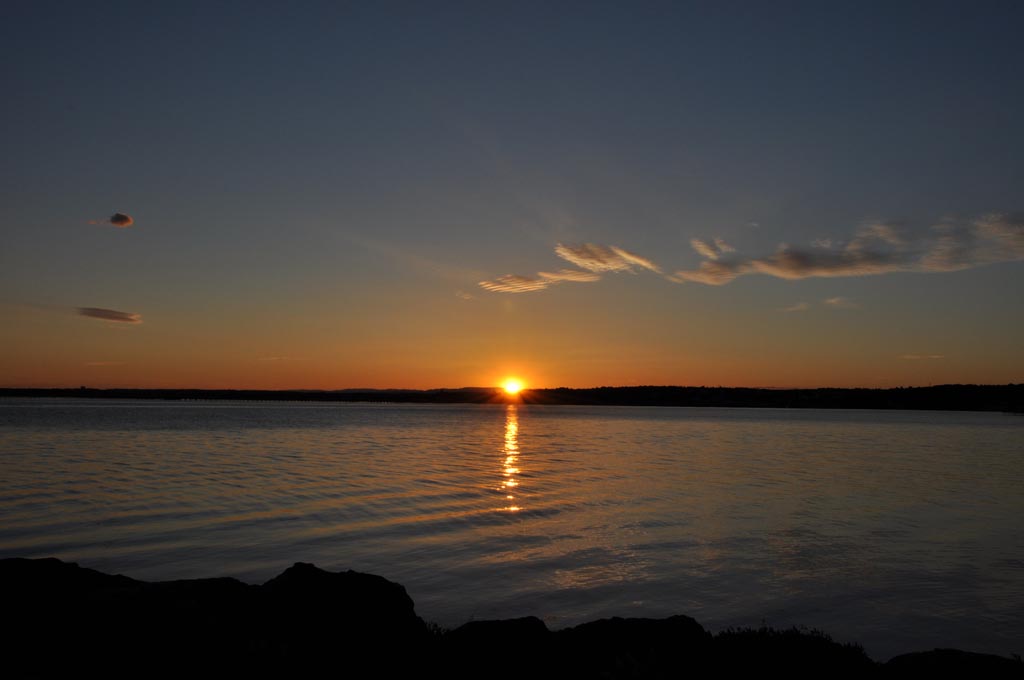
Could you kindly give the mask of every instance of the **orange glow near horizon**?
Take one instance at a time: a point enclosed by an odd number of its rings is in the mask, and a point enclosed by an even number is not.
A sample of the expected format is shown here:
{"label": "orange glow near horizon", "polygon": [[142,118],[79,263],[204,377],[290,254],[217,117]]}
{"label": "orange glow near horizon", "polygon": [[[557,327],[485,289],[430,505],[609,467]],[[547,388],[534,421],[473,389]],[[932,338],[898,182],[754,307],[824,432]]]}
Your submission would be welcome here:
{"label": "orange glow near horizon", "polygon": [[[103,322],[37,308],[6,305],[4,333],[0,334],[0,388],[25,388],[312,390],[496,387],[496,402],[522,399],[524,390],[562,387],[580,389],[607,386],[661,385],[788,388],[883,388],[945,384],[1002,384],[1024,382],[1019,349],[1009,333],[979,354],[969,338],[952,334],[942,339],[941,358],[928,359],[933,351],[892,345],[893,337],[848,325],[825,326],[806,336],[811,316],[779,313],[787,324],[764,328],[773,339],[763,354],[752,350],[744,327],[732,317],[723,317],[717,334],[689,336],[671,326],[658,334],[654,325],[643,326],[642,333],[593,338],[561,316],[528,315],[518,309],[515,343],[504,336],[506,307],[496,306],[491,317],[447,315],[414,295],[417,307],[395,318],[415,326],[416,334],[398,332],[376,312],[353,333],[331,317],[319,333],[300,331],[302,317],[317,318],[318,310],[280,306],[282,316],[270,324],[263,316],[247,316],[244,306],[228,321],[204,313],[193,316],[175,308],[146,308],[146,324]],[[511,379],[520,382],[519,394],[504,388]],[[837,361],[835,352],[853,342]],[[423,308],[436,316],[417,317]]]}
{"label": "orange glow near horizon", "polygon": [[510,377],[503,381],[502,387],[507,394],[512,395],[517,395],[525,386],[522,380]]}

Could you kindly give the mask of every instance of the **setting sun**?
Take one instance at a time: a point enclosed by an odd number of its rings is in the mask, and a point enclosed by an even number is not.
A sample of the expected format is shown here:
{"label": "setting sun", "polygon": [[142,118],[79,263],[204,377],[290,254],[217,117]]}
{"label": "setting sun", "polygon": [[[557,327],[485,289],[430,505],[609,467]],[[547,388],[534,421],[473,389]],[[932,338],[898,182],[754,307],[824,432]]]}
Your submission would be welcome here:
{"label": "setting sun", "polygon": [[517,395],[524,387],[524,383],[520,380],[516,378],[508,378],[503,382],[502,386],[505,392],[510,395]]}

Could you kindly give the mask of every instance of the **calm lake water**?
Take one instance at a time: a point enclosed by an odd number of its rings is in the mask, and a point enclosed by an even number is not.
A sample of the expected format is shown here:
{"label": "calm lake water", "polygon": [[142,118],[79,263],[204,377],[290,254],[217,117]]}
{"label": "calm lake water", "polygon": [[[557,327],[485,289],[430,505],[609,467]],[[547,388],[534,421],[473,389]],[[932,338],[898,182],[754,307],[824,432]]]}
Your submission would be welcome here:
{"label": "calm lake water", "polygon": [[820,628],[842,642],[860,642],[875,659],[944,645],[1000,654],[1024,653],[1024,417],[991,413],[535,406],[317,404],[273,402],[179,402],[0,399],[0,557],[57,557],[97,569],[152,580],[230,575],[251,583],[264,581],[296,561],[376,573],[405,585],[423,618],[449,627],[474,619],[539,615],[554,629],[601,617],[691,615],[710,629],[761,624]]}

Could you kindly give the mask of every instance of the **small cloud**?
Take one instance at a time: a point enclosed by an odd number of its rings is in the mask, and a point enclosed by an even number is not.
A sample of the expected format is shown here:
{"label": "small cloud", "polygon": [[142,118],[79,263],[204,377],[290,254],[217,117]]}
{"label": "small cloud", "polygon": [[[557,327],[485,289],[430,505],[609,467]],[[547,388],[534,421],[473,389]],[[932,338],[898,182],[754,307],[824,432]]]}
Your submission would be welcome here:
{"label": "small cloud", "polygon": [[938,360],[946,358],[944,355],[925,355],[907,354],[899,357],[906,360]]}
{"label": "small cloud", "polygon": [[715,248],[702,240],[694,238],[690,242],[692,248],[704,258],[712,260],[718,260],[719,255]]}
{"label": "small cloud", "polygon": [[303,361],[307,359],[299,357],[281,356],[269,356],[267,357],[260,357],[257,361],[266,362],[280,362]]}
{"label": "small cloud", "polygon": [[134,223],[134,219],[128,214],[118,212],[105,220],[90,220],[88,224],[111,224],[119,228],[126,228],[132,226]]}
{"label": "small cloud", "polygon": [[78,314],[84,316],[109,321],[121,323],[138,324],[142,323],[141,314],[136,313],[124,312],[102,308],[83,307],[85,308],[78,308]]}
{"label": "small cloud", "polygon": [[92,361],[90,362],[86,362],[84,365],[88,367],[107,367],[120,366],[125,364],[125,362],[117,361]]}
{"label": "small cloud", "polygon": [[620,258],[629,263],[659,274],[661,273],[661,269],[653,261],[615,246],[611,246],[611,250],[617,254]]}
{"label": "small cloud", "polygon": [[847,250],[861,250],[868,249],[879,244],[886,244],[890,246],[899,247],[906,245],[906,241],[898,235],[893,226],[883,223],[873,223],[861,227],[847,246]]}
{"label": "small cloud", "polygon": [[109,218],[109,222],[115,226],[122,228],[129,227],[134,223],[134,219],[129,215],[123,213],[117,212]]}
{"label": "small cloud", "polygon": [[714,243],[717,249],[722,253],[730,253],[735,252],[736,249],[730,245],[720,238],[715,238]]}
{"label": "small cloud", "polygon": [[556,272],[538,272],[538,277],[547,281],[554,282],[594,282],[600,280],[600,276],[592,272],[564,269]]}
{"label": "small cloud", "polygon": [[478,284],[486,290],[494,292],[512,293],[533,292],[564,282],[592,282],[600,280],[600,274],[606,272],[623,272],[636,273],[636,269],[645,269],[661,274],[661,269],[649,259],[616,246],[606,246],[594,244],[570,245],[559,243],[554,250],[558,256],[580,268],[576,270],[570,269],[562,269],[556,272],[540,272],[534,277],[512,274],[502,276],[490,281],[483,281]]}
{"label": "small cloud", "polygon": [[476,299],[474,295],[461,290],[455,291],[455,296],[463,300],[472,300]]}
{"label": "small cloud", "polygon": [[699,254],[706,259],[711,260],[718,260],[722,255],[735,252],[736,249],[720,238],[715,238],[712,245],[703,240],[694,238],[690,242],[692,248]]}
{"label": "small cloud", "polygon": [[823,300],[824,304],[830,307],[838,309],[853,309],[860,308],[859,304],[847,298],[836,296]]}
{"label": "small cloud", "polygon": [[811,244],[813,248],[828,250],[833,248],[834,243],[832,239],[826,238],[820,238],[814,240]]}
{"label": "small cloud", "polygon": [[740,275],[734,263],[711,261],[706,260],[694,271],[681,270],[665,278],[678,283],[691,281],[711,285],[723,285],[732,281]]}
{"label": "small cloud", "polygon": [[788,307],[781,308],[780,311],[787,312],[803,312],[808,310],[811,306],[806,302],[799,302],[795,304]]}
{"label": "small cloud", "polygon": [[480,287],[492,292],[515,293],[533,292],[546,289],[552,282],[539,278],[534,278],[520,275],[510,274],[499,277],[492,281],[483,281],[479,283]]}
{"label": "small cloud", "polygon": [[648,259],[615,246],[605,246],[594,244],[583,244],[574,246],[558,243],[554,252],[560,257],[582,269],[592,272],[633,272],[635,267],[641,268],[660,273],[660,268]]}

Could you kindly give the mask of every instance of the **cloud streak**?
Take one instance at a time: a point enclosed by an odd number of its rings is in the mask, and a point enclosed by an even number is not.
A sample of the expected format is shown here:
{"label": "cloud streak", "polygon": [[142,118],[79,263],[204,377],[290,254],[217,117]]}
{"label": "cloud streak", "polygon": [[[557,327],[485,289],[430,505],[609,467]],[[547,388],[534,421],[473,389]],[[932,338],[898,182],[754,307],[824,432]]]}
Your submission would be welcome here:
{"label": "cloud streak", "polygon": [[824,299],[823,302],[826,306],[837,309],[856,309],[861,308],[859,304],[847,298],[838,296]]}
{"label": "cloud streak", "polygon": [[111,224],[116,227],[121,228],[126,228],[132,226],[134,223],[134,218],[127,214],[118,212],[103,221],[97,220],[90,220],[89,224]]}
{"label": "cloud streak", "polygon": [[593,272],[565,269],[555,272],[540,272],[534,277],[512,274],[502,276],[490,281],[483,281],[478,284],[486,290],[493,292],[514,293],[535,292],[563,282],[594,282],[600,280],[601,276]]}
{"label": "cloud streak", "polygon": [[129,215],[123,213],[117,212],[109,218],[109,222],[113,225],[120,228],[125,228],[130,226],[134,223],[134,219]]}
{"label": "cloud streak", "polygon": [[714,238],[713,243],[709,243],[700,239],[694,238],[690,242],[692,248],[699,254],[706,259],[713,260],[717,260],[723,255],[734,252],[737,250],[720,238]]}
{"label": "cloud streak", "polygon": [[635,272],[636,268],[646,269],[657,273],[661,272],[660,268],[649,259],[615,246],[606,246],[593,244],[569,245],[558,243],[555,249],[556,255],[569,262],[581,268],[591,272]]}
{"label": "cloud streak", "polygon": [[554,272],[539,271],[536,276],[527,276],[516,274],[508,274],[492,280],[478,282],[479,286],[491,292],[514,293],[535,292],[563,282],[583,283],[600,281],[602,273],[635,273],[639,270],[646,270],[661,274],[662,270],[652,261],[642,256],[619,247],[594,244],[569,245],[558,243],[555,248],[555,254],[580,269],[564,269]]}
{"label": "cloud streak", "polygon": [[[486,291],[506,293],[538,292],[558,283],[598,281],[604,273],[635,273],[646,270],[678,283],[693,282],[720,287],[742,276],[759,274],[787,280],[869,276],[900,272],[946,272],[968,269],[987,264],[1024,260],[1024,215],[988,214],[967,223],[941,222],[921,238],[907,238],[890,224],[880,222],[862,226],[849,240],[817,239],[806,249],[782,244],[769,256],[745,257],[723,239],[691,239],[690,246],[704,259],[697,268],[666,274],[650,259],[617,246],[587,243],[576,245],[557,243],[554,253],[577,268],[550,272],[543,271],[531,276],[509,274],[478,283]],[[858,308],[857,304],[839,297],[823,301],[825,305],[834,308]],[[810,305],[800,303],[781,310],[792,312],[806,311]]]}
{"label": "cloud streak", "polygon": [[101,308],[85,307],[81,307],[77,310],[79,315],[102,320],[120,323],[137,324],[142,323],[142,319],[141,314]]}
{"label": "cloud streak", "polygon": [[942,223],[932,228],[929,237],[915,241],[906,240],[889,224],[874,224],[863,227],[842,247],[833,247],[831,241],[818,239],[810,249],[795,248],[783,243],[773,254],[758,259],[731,256],[703,241],[695,239],[690,243],[705,259],[696,270],[680,270],[667,277],[676,282],[695,282],[710,285],[724,285],[742,276],[760,274],[791,280],[819,277],[848,277],[877,275],[896,272],[944,272],[961,270],[992,263],[1024,260],[1024,216],[992,214],[981,217],[966,225]]}
{"label": "cloud streak", "polygon": [[566,269],[563,269],[557,272],[539,272],[538,277],[551,283],[560,282],[594,282],[600,280],[600,275],[590,272]]}
{"label": "cloud streak", "polygon": [[502,276],[490,281],[483,281],[479,283],[480,287],[492,292],[511,293],[518,293],[533,292],[543,290],[549,286],[552,282],[541,278],[537,278],[520,275],[510,274]]}

